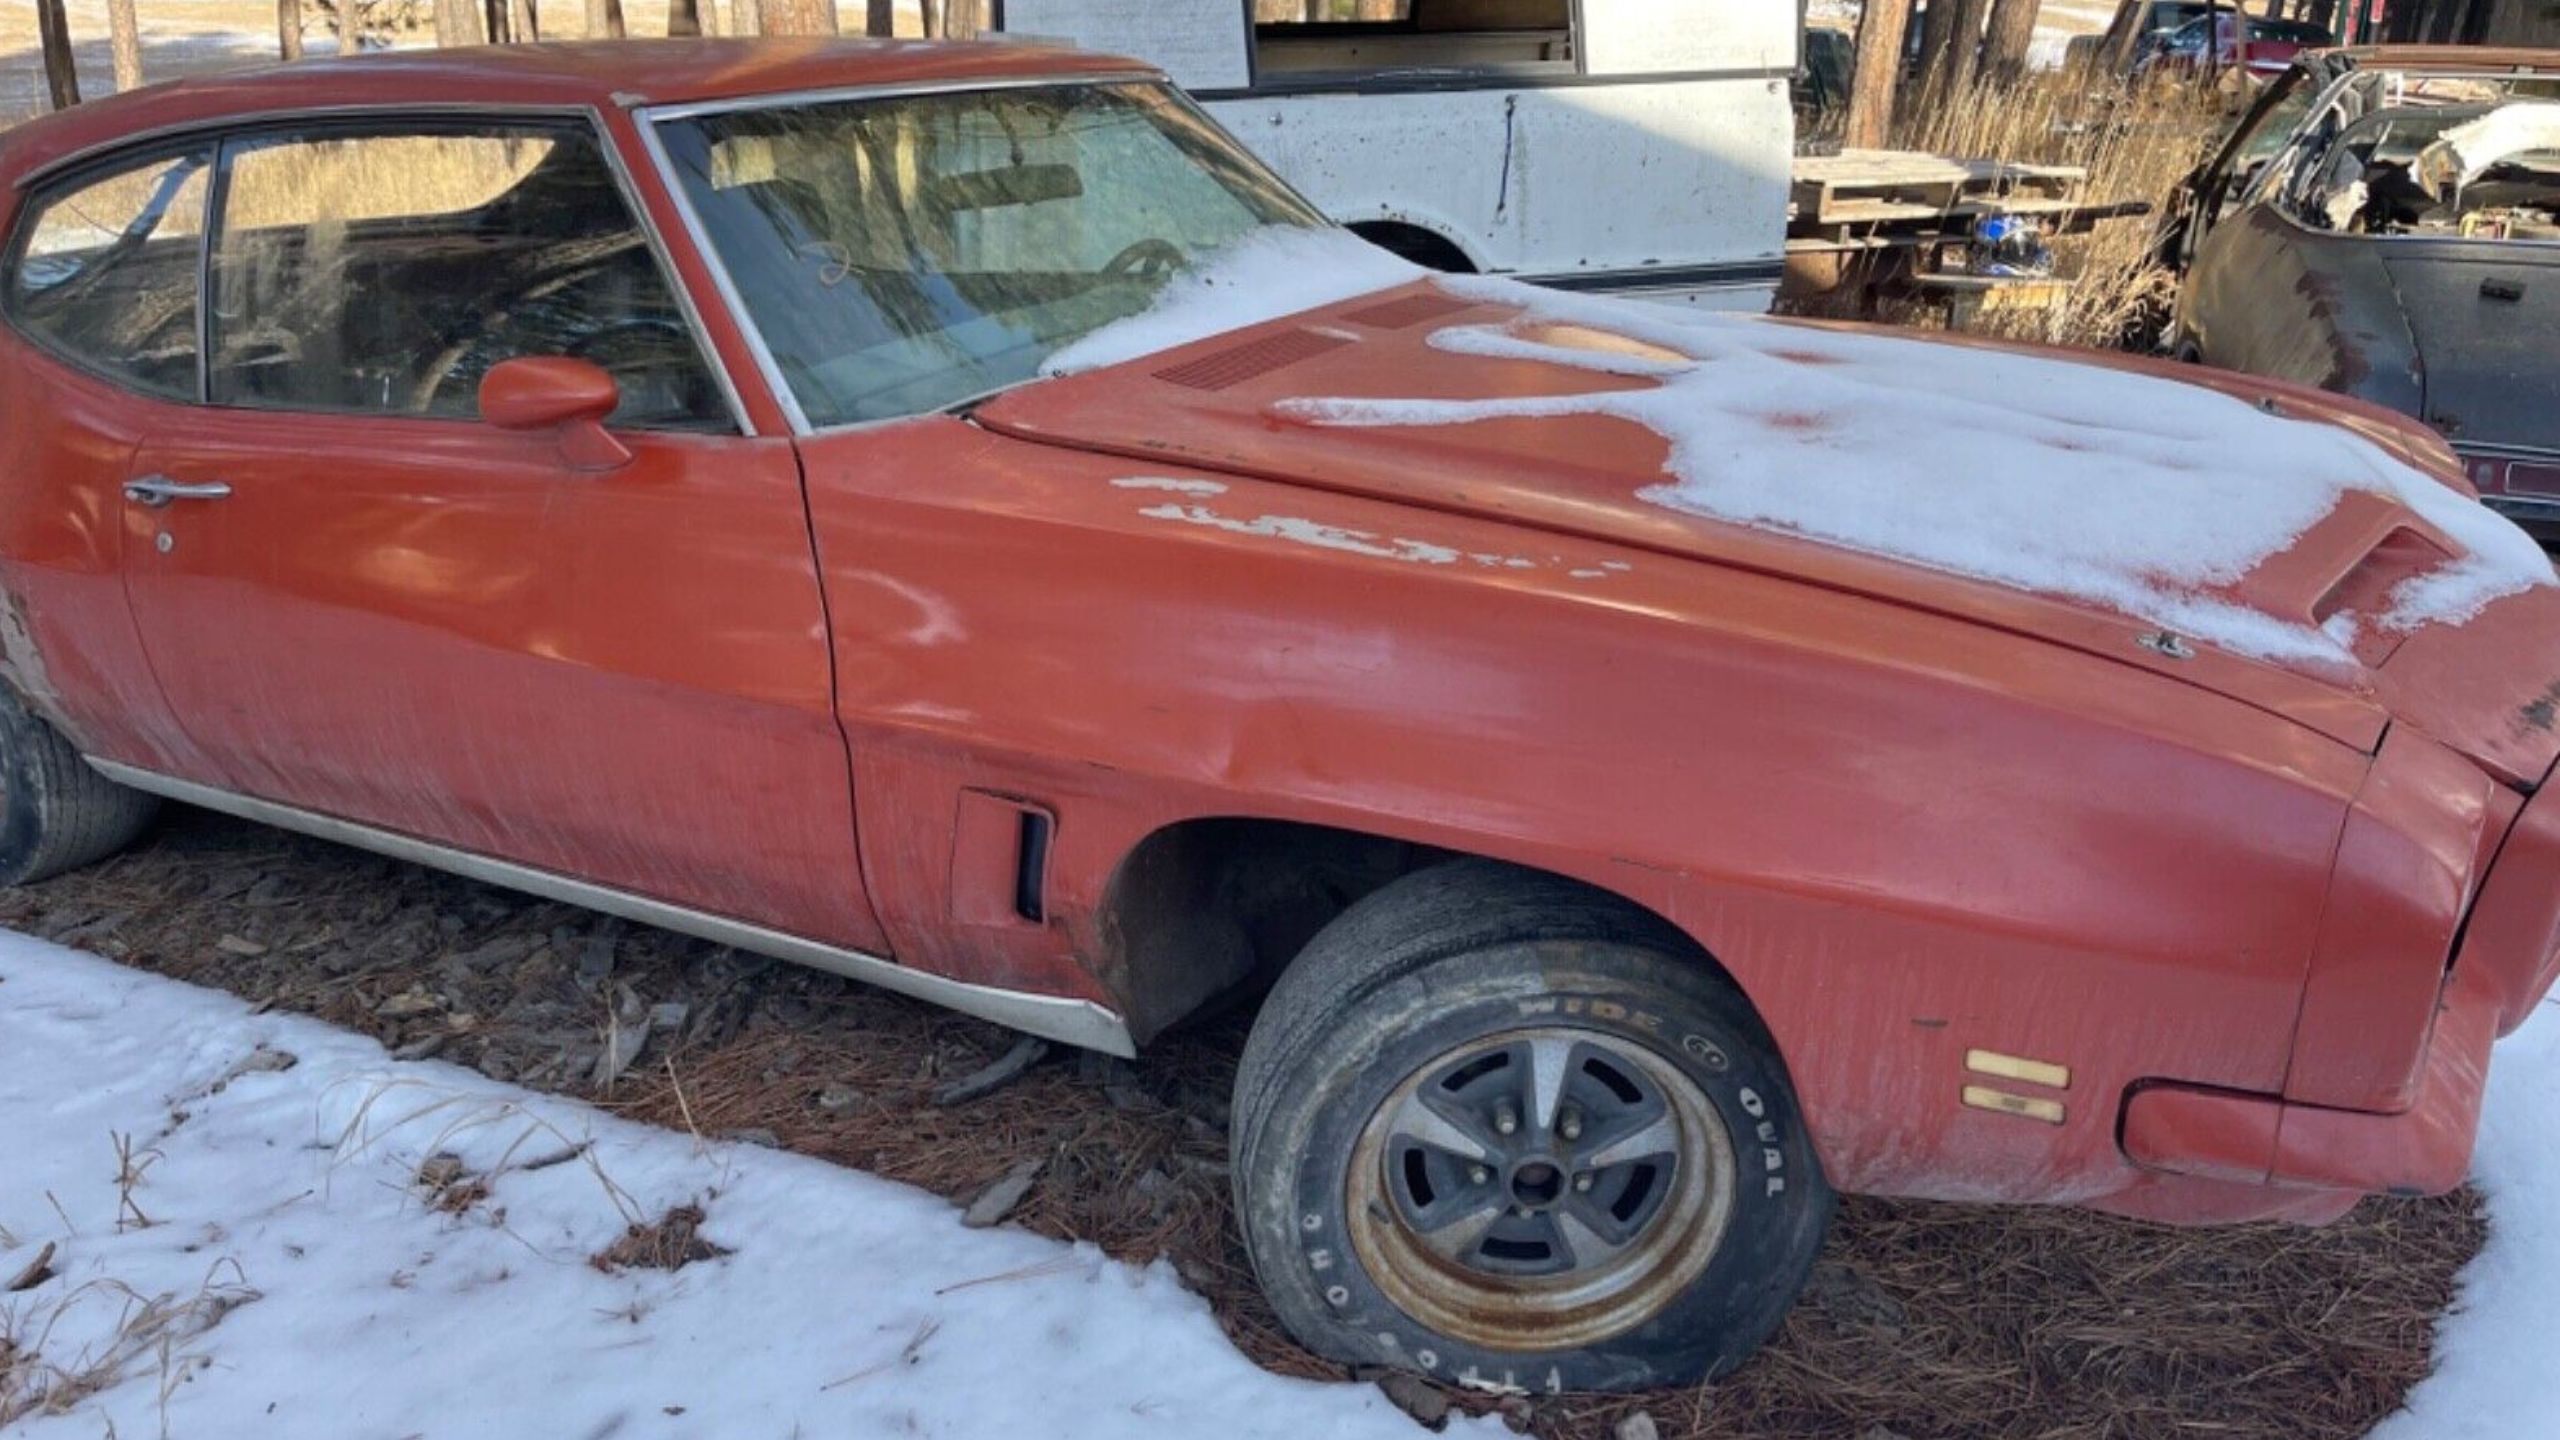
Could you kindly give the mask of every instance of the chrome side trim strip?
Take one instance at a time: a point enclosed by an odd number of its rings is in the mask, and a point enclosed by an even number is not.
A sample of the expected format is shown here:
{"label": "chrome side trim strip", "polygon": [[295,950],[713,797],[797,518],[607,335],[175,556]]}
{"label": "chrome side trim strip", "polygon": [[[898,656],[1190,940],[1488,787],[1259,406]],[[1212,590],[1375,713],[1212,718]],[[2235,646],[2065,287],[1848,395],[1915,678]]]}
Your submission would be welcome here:
{"label": "chrome side trim strip", "polygon": [[2483,504],[2493,511],[2512,520],[2546,522],[2560,519],[2560,498],[2488,494],[2481,497]]}
{"label": "chrome side trim strip", "polygon": [[2461,459],[2510,460],[2538,463],[2560,462],[2560,447],[2464,441],[2451,443],[2457,455]]}
{"label": "chrome side trim strip", "polygon": [[883,958],[388,831],[93,757],[83,757],[95,771],[121,784],[181,802],[333,841],[463,876],[826,971],[1053,1040],[1123,1057],[1134,1057],[1134,1044],[1121,1015],[1093,1002],[973,984],[913,970]]}

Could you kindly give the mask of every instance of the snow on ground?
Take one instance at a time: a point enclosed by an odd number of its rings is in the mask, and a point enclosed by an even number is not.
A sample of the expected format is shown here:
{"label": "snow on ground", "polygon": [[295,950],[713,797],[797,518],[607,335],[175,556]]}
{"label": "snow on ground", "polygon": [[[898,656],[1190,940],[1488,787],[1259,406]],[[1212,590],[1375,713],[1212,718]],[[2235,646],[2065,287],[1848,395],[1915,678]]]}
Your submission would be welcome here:
{"label": "snow on ground", "polygon": [[[1649,427],[1669,444],[1665,479],[1638,494],[1668,509],[1786,533],[2114,611],[2242,654],[2321,666],[2351,665],[2355,624],[2398,630],[2466,621],[2495,598],[2555,581],[2549,558],[2515,525],[2338,425],[2273,416],[2238,398],[2175,380],[2026,354],[1954,349],[1927,340],[1823,329],[1547,290],[1493,277],[1443,276],[1436,283],[1464,298],[1521,309],[1507,324],[1446,326],[1430,342],[1450,353],[1537,361],[1588,374],[1642,377],[1653,384],[1585,393],[1505,394],[1465,400],[1309,396],[1281,403],[1279,413],[1324,426],[1427,426],[1516,417],[1613,416]],[[2392,586],[2379,613],[2331,619],[2326,629],[2252,601],[2243,582],[2332,512],[2350,489],[2394,499],[2453,542],[2455,556]]]}
{"label": "snow on ground", "polygon": [[2490,1230],[2485,1248],[2461,1273],[2456,1301],[2437,1329],[2435,1369],[2410,1393],[2405,1408],[2372,1431],[2367,1440],[2536,1440],[2560,1433],[2560,1368],[2552,1364],[2554,1336],[2560,1334],[2560,1102],[2560,1001],[2546,1000],[2526,1026],[2495,1049],[2473,1180],[2486,1194]]}
{"label": "snow on ground", "polygon": [[[24,1419],[11,1440],[112,1435],[337,1440],[352,1436],[961,1436],[1400,1437],[1416,1428],[1371,1387],[1284,1380],[1252,1366],[1164,1265],[1138,1268],[1017,1230],[968,1230],[939,1198],[807,1158],[643,1127],[440,1064],[392,1062],[372,1040],[17,936],[0,934],[0,1286],[52,1244],[54,1278],[0,1300],[0,1357],[15,1344],[21,1385],[105,1368],[63,1414]],[[589,1262],[627,1227],[690,1202],[703,1208],[702,1236],[731,1253],[676,1269],[601,1270]],[[456,1214],[432,1205],[418,1172],[439,1151],[489,1188]],[[1507,1435],[1489,1420],[1462,1432]]]}

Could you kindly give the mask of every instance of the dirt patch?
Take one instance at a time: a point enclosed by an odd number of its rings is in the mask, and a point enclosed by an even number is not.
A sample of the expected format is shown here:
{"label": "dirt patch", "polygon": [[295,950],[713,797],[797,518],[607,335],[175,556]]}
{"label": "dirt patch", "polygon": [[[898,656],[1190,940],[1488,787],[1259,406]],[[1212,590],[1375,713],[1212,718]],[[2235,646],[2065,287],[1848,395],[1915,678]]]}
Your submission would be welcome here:
{"label": "dirt patch", "polygon": [[[819,974],[270,830],[180,809],[134,852],[77,875],[0,894],[0,923],[366,1032],[405,1056],[433,1055],[529,1086],[583,1096],[645,1122],[786,1147],[970,1201],[1029,1159],[1047,1157],[1006,1221],[1054,1237],[1090,1240],[1124,1260],[1167,1256],[1249,1355],[1284,1374],[1342,1378],[1279,1333],[1230,1229],[1225,1104],[1244,1024],[1239,1018],[1169,1037],[1135,1065],[1056,1052],[992,1094],[939,1106],[934,1092],[988,1067],[1015,1044],[1010,1032]],[[1600,1440],[1640,1409],[1667,1435],[1859,1440],[1877,1427],[1908,1438],[2357,1437],[2428,1369],[2432,1325],[2485,1231],[2475,1196],[2367,1203],[2336,1226],[2181,1231],[2074,1212],[1848,1200],[1807,1295],[1768,1349],[1728,1379],[1690,1392],[1537,1402],[1514,1410],[1547,1440]],[[1483,1397],[1450,1395],[1459,1410],[1482,1410]]]}

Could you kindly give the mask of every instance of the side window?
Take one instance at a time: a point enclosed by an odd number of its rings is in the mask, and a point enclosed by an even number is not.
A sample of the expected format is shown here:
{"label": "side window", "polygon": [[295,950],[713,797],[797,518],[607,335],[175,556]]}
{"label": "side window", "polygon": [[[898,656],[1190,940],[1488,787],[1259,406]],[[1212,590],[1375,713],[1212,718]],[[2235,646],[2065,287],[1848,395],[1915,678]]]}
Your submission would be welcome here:
{"label": "side window", "polygon": [[74,178],[30,201],[7,274],[5,311],[17,328],[74,364],[149,394],[192,401],[197,391],[198,295],[210,156],[198,150]]}
{"label": "side window", "polygon": [[2243,188],[2286,146],[2308,117],[2321,89],[2299,71],[2289,75],[2290,86],[2259,107],[2245,123],[2245,131],[2234,144],[2228,164],[2236,188]]}
{"label": "side window", "polygon": [[617,378],[623,398],[610,423],[627,427],[730,429],[730,418],[670,288],[591,134],[583,127],[524,126],[313,131],[236,141],[225,148],[212,261],[210,400],[223,405],[452,418],[476,417],[478,382],[497,363],[526,355],[591,359]]}

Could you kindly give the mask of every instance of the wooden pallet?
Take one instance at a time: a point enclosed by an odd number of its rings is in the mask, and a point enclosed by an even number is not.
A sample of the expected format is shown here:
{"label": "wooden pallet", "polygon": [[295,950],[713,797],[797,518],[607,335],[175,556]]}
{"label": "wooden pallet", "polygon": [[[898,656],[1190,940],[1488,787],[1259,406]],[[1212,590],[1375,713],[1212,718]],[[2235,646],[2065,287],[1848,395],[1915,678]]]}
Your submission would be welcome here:
{"label": "wooden pallet", "polygon": [[1820,221],[1797,219],[1789,224],[1787,235],[1790,244],[1849,248],[1875,241],[1913,243],[1962,235],[1977,218],[1992,215],[2031,217],[2044,221],[2050,234],[2080,233],[2105,220],[2148,213],[2152,207],[2143,201],[2090,204],[2075,198],[2036,198],[1966,199],[1942,206],[1900,202],[1853,200],[1842,202]]}
{"label": "wooden pallet", "polygon": [[1790,205],[1790,224],[1829,227],[1870,221],[1882,207],[1905,213],[1918,206],[1921,214],[1942,213],[1956,206],[2013,198],[2019,203],[2065,199],[2087,179],[2086,167],[2033,164],[1935,155],[1919,152],[1850,149],[1828,156],[1799,157],[1794,163]]}

